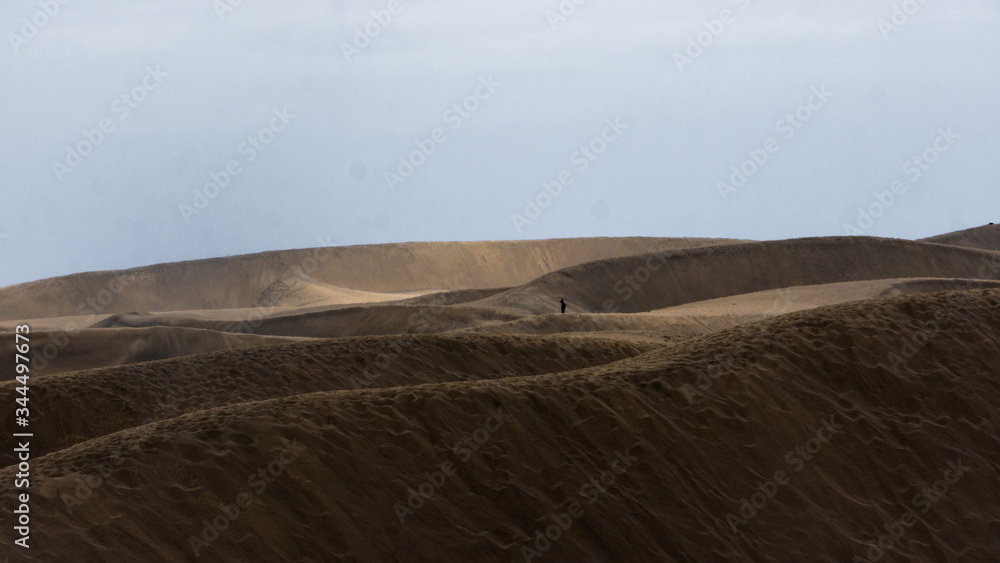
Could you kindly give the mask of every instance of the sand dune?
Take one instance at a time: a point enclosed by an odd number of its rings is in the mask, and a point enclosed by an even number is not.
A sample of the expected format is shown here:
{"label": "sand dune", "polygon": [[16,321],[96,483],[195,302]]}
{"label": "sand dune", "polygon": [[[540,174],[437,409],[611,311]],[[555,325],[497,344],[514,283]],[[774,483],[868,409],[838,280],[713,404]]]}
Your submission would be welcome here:
{"label": "sand dune", "polygon": [[[238,307],[235,301],[223,301],[217,308],[155,312],[130,312],[39,320],[35,325],[50,330],[79,318],[91,328],[175,327],[229,333],[312,338],[421,333],[468,329],[480,332],[544,333],[574,331],[579,327],[560,328],[568,319],[545,316],[556,311],[559,297],[568,300],[570,314],[599,315],[588,321],[592,330],[662,331],[675,338],[720,329],[765,317],[759,311],[728,308],[724,314],[712,299],[794,287],[892,279],[897,280],[938,276],[992,280],[1000,277],[1000,255],[994,252],[896,240],[837,237],[696,247],[704,241],[649,239],[663,247],[695,248],[598,260],[550,272],[516,287],[467,289],[428,293],[414,297],[404,292],[382,293],[337,289],[296,278],[272,283],[257,296],[258,307]],[[832,285],[815,290],[813,296],[800,298],[798,307],[777,309],[783,312],[849,300],[871,298],[877,294],[863,291],[853,298],[844,286]],[[606,314],[651,311],[702,301],[703,307],[672,310],[669,320]],[[102,342],[110,351],[98,353],[110,359],[121,355],[118,351],[135,343],[121,342],[110,332]],[[246,284],[246,278],[230,276],[225,286],[237,288]],[[0,296],[32,289],[30,284],[0,290]],[[439,266],[451,256],[446,245],[435,258]],[[155,305],[156,295],[142,295],[142,306]],[[68,364],[59,372],[96,366]],[[551,263],[542,261],[532,268],[544,272]],[[175,350],[150,357],[169,357],[183,352]],[[934,283],[934,289],[959,288]],[[11,322],[0,322],[0,329],[10,329]],[[193,347],[190,354],[208,350]]]}
{"label": "sand dune", "polygon": [[129,313],[114,315],[95,325],[94,328],[173,326],[229,332],[251,331],[256,334],[311,337],[331,337],[437,332],[474,326],[495,320],[514,320],[518,315],[459,305],[392,305],[362,306],[326,309],[314,312],[288,312],[261,318],[252,317],[245,320],[218,321],[185,314],[163,313]]}
{"label": "sand dune", "polygon": [[[33,557],[100,551],[125,559],[191,560],[195,549],[212,560],[462,560],[524,561],[525,548],[544,547],[552,560],[702,561],[729,558],[768,561],[842,561],[866,552],[886,526],[913,509],[919,516],[896,548],[905,556],[943,561],[989,561],[996,553],[999,442],[993,405],[1000,397],[990,366],[1000,365],[1000,290],[909,296],[816,309],[712,334],[610,364],[547,375],[306,394],[201,411],[99,437],[39,458],[34,466],[45,487],[38,504],[37,529],[58,530],[58,541],[40,545]],[[934,511],[921,515],[911,496],[944,476],[950,465],[963,470]],[[120,460],[110,477],[85,499],[77,500],[77,478],[104,459]],[[252,497],[247,507],[210,542],[191,542],[242,493]],[[412,512],[399,509],[423,482],[439,483]],[[753,515],[737,521],[743,501],[759,490],[770,491]],[[452,446],[485,427],[485,439],[475,452]],[[904,362],[893,359],[916,334],[926,343]],[[538,531],[568,519],[554,542],[537,542]],[[244,478],[272,466],[271,482]],[[14,469],[5,468],[0,482],[7,488]]]}
{"label": "sand dune", "polygon": [[651,311],[650,315],[663,316],[672,319],[697,319],[711,330],[717,330],[782,314],[841,303],[901,295],[908,295],[953,290],[957,288],[1000,288],[1000,280],[991,280],[943,278],[899,278],[788,287],[695,302]]}
{"label": "sand dune", "polygon": [[[300,338],[212,331],[179,327],[156,327],[147,328],[84,329],[69,335],[60,331],[33,331],[33,348],[40,353],[32,356],[34,363],[32,367],[36,375],[49,375],[106,366],[113,366],[239,348],[262,346],[305,340]],[[14,365],[14,334],[0,334],[0,362],[4,365]]]}
{"label": "sand dune", "polygon": [[[990,226],[918,241],[836,237],[753,243],[715,239],[581,239],[569,241],[426,243],[289,251],[76,275],[0,288],[0,361],[12,366],[13,326],[32,325],[31,549],[10,551],[11,561],[678,561],[844,562],[885,561],[995,562],[1000,559],[1000,413],[1000,259]],[[9,447],[0,457],[0,514],[11,522],[17,460]],[[3,381],[0,402],[14,404],[17,382]],[[16,428],[11,408],[0,413],[3,427]],[[309,272],[295,270],[310,257],[323,256]],[[9,546],[15,531],[5,525],[0,537]],[[566,315],[557,311],[560,296],[570,304]]]}
{"label": "sand dune", "polygon": [[900,295],[910,295],[951,290],[958,288],[1000,288],[1000,280],[929,278],[898,278],[787,287],[694,302],[636,314],[590,313],[532,315],[515,320],[467,329],[473,332],[522,334],[547,334],[600,331],[655,333],[668,339],[677,339],[717,331],[787,313],[841,303]]}
{"label": "sand dune", "polygon": [[[652,338],[657,340],[666,341],[698,335],[708,332],[714,329],[707,329],[700,317],[694,320],[661,316],[630,314],[613,314],[570,313],[566,314],[535,315],[522,317],[515,320],[484,323],[460,330],[464,332],[500,334],[552,334],[575,333],[630,336],[640,339]],[[733,325],[728,323],[718,328],[725,328]]]}
{"label": "sand dune", "polygon": [[[342,291],[353,290],[368,293],[420,293],[444,290],[479,289],[518,285],[557,269],[594,260],[651,251],[702,246],[731,242],[723,239],[689,239],[632,237],[527,241],[412,243],[291,250],[232,257],[163,264],[114,272],[95,272],[59,277],[0,289],[0,312],[3,318],[40,318],[84,314],[80,310],[106,313],[276,306],[281,304],[265,300],[276,282],[302,276]],[[279,290],[279,301],[286,296]]]}
{"label": "sand dune", "polygon": [[[348,390],[415,385],[437,382],[503,378],[562,371],[611,362],[656,348],[648,342],[588,335],[536,338],[490,335],[423,335],[405,337],[344,339],[290,344],[251,350],[224,351],[136,365],[80,371],[57,377],[37,378],[33,389],[37,397],[34,408],[47,414],[34,429],[51,437],[35,453],[43,454],[122,429],[216,407],[326,390]],[[0,384],[0,400],[14,401],[16,382]],[[11,452],[0,453],[0,467],[14,463]],[[13,427],[13,413],[7,413],[2,420]],[[107,414],[93,421],[89,414],[95,411]]]}
{"label": "sand dune", "polygon": [[998,251],[1000,251],[1000,225],[989,224],[985,226],[977,227],[954,232],[927,238],[921,241],[928,242],[960,246]]}
{"label": "sand dune", "polygon": [[264,289],[258,298],[257,302],[282,307],[300,307],[322,305],[362,304],[395,301],[415,297],[429,293],[434,293],[428,291],[418,292],[378,293],[338,287],[318,282],[307,277],[298,277],[291,275],[287,275],[274,282]]}
{"label": "sand dune", "polygon": [[831,237],[728,245],[655,253],[597,261],[560,270],[476,303],[520,315],[549,313],[561,296],[572,304],[574,312],[641,312],[710,299],[785,287],[852,281],[913,277],[992,278],[1000,271],[1000,253],[898,240],[861,237]]}
{"label": "sand dune", "polygon": [[[127,313],[107,316],[82,333],[86,338],[68,338],[57,333],[40,333],[40,347],[52,340],[74,344],[66,351],[59,347],[60,360],[51,363],[44,356],[38,359],[46,373],[57,373],[243,347],[275,344],[294,339],[393,334],[416,334],[454,330],[496,334],[545,334],[589,332],[654,334],[656,339],[679,339],[763,319],[774,315],[838,303],[896,295],[948,290],[961,287],[1000,287],[1000,281],[965,279],[901,278],[788,287],[708,300],[651,311],[650,316],[642,314],[554,314],[517,317],[459,305],[484,294],[488,295],[501,290],[480,290],[441,293],[403,301],[384,308],[361,306],[267,309],[264,315],[252,316],[253,309],[164,313]],[[0,343],[13,337],[0,334]],[[99,328],[120,329],[101,332]]]}

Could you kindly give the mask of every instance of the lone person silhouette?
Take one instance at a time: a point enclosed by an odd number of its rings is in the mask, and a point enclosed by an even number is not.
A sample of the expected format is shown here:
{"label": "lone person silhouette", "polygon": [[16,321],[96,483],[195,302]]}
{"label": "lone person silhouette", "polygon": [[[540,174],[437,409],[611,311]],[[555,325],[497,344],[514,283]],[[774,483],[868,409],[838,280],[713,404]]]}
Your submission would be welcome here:
{"label": "lone person silhouette", "polygon": [[566,312],[566,308],[567,306],[564,300],[562,298],[560,299],[561,313],[565,314],[564,313]]}

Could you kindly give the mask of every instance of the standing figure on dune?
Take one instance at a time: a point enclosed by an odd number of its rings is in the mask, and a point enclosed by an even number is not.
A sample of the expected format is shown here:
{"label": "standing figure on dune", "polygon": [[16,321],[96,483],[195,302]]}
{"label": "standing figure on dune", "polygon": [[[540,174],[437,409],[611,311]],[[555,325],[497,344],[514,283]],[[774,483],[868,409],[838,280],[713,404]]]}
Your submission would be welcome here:
{"label": "standing figure on dune", "polygon": [[565,302],[561,297],[560,299],[561,313],[565,314],[564,313],[566,312],[566,308],[567,306]]}

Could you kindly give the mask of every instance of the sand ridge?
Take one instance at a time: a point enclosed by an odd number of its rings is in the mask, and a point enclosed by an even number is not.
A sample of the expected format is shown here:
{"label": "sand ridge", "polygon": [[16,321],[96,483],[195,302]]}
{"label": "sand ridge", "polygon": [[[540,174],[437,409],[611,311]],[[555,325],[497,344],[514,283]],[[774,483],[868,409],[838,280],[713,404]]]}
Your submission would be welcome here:
{"label": "sand ridge", "polygon": [[[911,497],[954,464],[967,468],[937,509],[907,531],[902,553],[945,561],[987,561],[995,551],[993,500],[999,493],[995,378],[981,367],[1000,363],[1000,290],[906,296],[804,311],[715,333],[610,364],[548,375],[313,393],[204,410],[96,438],[39,459],[38,475],[54,481],[40,505],[39,527],[60,523],[59,549],[156,554],[157,560],[190,560],[190,538],[247,486],[241,477],[266,466],[293,444],[300,449],[236,522],[237,528],[202,548],[216,560],[234,560],[252,554],[257,560],[432,560],[445,550],[451,559],[517,561],[552,519],[579,502],[583,515],[550,547],[552,559],[842,561],[866,550],[886,523],[913,508]],[[71,484],[57,479],[120,450],[123,461],[92,501],[76,503],[71,517],[62,506],[75,495]],[[394,508],[433,470],[450,460],[458,472],[401,521]],[[790,479],[745,523],[729,518],[779,469]],[[484,425],[491,409],[507,417],[474,454],[457,453],[452,442]],[[892,355],[906,335],[926,332],[930,320],[939,327],[916,356],[894,367]],[[584,486],[613,467],[624,470],[602,491]],[[810,459],[794,452],[818,434],[828,439]],[[698,386],[698,376],[722,365],[711,385]],[[88,533],[95,525],[104,530],[99,541]],[[106,519],[107,514],[128,514],[128,519]],[[44,546],[37,556],[55,555]]]}
{"label": "sand ridge", "polygon": [[991,224],[989,225],[981,226],[927,238],[921,240],[925,242],[969,247],[989,250],[1000,251],[1000,225]]}
{"label": "sand ridge", "polygon": [[659,250],[728,243],[726,239],[629,238],[558,239],[539,241],[451,242],[407,243],[293,250],[155,265],[114,272],[88,272],[0,288],[0,321],[12,318],[38,318],[85,314],[79,311],[94,310],[104,313],[277,306],[281,304],[263,300],[275,284],[292,276],[325,284],[341,292],[353,290],[369,293],[419,293],[448,290],[477,289],[517,285],[563,267],[599,259]]}
{"label": "sand ridge", "polygon": [[[153,561],[864,561],[898,559],[954,562],[999,560],[1000,466],[1000,252],[986,248],[991,227],[919,241],[837,237],[754,242],[713,239],[594,239],[484,243],[414,243],[280,252],[64,277],[0,289],[0,361],[8,361],[13,325],[32,322],[35,374],[32,378],[32,550],[12,552],[10,560]],[[9,499],[17,466],[10,450],[0,453],[0,495]],[[297,263],[319,252],[328,266],[292,276]],[[17,383],[0,381],[0,401],[12,405]],[[560,296],[570,304],[566,315],[557,311]],[[92,306],[105,289],[112,301]],[[13,428],[9,408],[0,417]],[[0,505],[7,522],[13,506]]]}
{"label": "sand ridge", "polygon": [[1000,270],[1000,253],[989,251],[898,240],[863,237],[826,237],[713,246],[608,259],[565,268],[477,303],[503,310],[536,315],[551,309],[551,303],[563,296],[582,312],[643,312],[686,303],[783,287],[891,278],[940,277],[992,279]]}

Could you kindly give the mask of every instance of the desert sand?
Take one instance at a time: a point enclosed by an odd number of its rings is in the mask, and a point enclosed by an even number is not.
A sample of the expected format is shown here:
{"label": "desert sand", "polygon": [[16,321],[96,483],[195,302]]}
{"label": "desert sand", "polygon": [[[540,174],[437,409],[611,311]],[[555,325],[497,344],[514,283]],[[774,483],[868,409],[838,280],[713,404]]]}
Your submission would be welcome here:
{"label": "desert sand", "polygon": [[30,549],[14,548],[18,462],[13,445],[0,451],[4,555],[11,561],[458,561],[759,561],[763,562],[1000,561],[1000,226],[990,225],[917,241],[852,236],[756,242],[724,239],[616,238],[377,245],[293,250],[71,275],[0,288],[0,421],[15,433],[14,327],[31,325]]}

